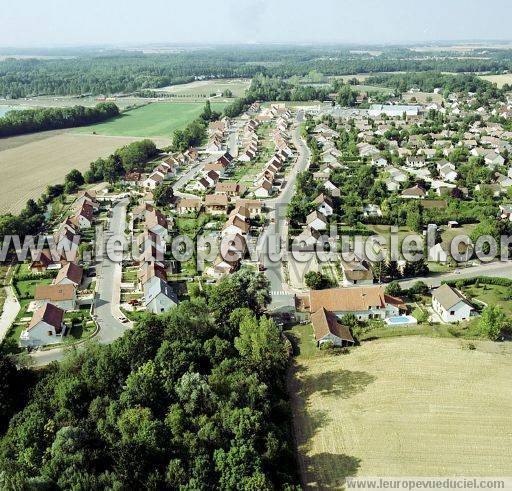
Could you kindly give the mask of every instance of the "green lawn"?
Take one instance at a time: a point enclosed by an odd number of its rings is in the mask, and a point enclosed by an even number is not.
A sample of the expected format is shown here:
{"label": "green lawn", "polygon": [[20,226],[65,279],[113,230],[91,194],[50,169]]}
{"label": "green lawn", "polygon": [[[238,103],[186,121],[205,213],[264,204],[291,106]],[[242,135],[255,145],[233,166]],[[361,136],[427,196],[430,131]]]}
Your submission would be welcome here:
{"label": "green lawn", "polygon": [[35,287],[40,284],[47,284],[47,285],[52,283],[52,278],[43,278],[45,279],[26,280],[17,282],[17,287],[20,294],[22,298],[34,297]]}
{"label": "green lawn", "polygon": [[308,359],[323,356],[324,352],[317,348],[312,326],[313,325],[309,324],[298,324],[292,327],[290,330],[284,331],[285,335],[290,341],[293,347],[294,355],[298,357]]}
{"label": "green lawn", "polygon": [[501,307],[507,315],[512,316],[512,303],[510,300],[510,295],[509,288],[498,285],[489,285],[483,284],[478,286],[473,285],[463,288],[463,291],[469,299],[474,299],[488,305],[497,305]]}
{"label": "green lawn", "polygon": [[[197,103],[154,103],[123,113],[118,117],[112,120],[102,123],[78,128],[72,131],[79,133],[95,133],[100,135],[117,136],[154,137],[162,136],[167,137],[171,136],[174,130],[183,128],[194,119],[197,118],[204,108],[204,103],[199,102]],[[222,111],[226,104],[221,103],[217,104],[213,103],[211,108],[217,111]]]}

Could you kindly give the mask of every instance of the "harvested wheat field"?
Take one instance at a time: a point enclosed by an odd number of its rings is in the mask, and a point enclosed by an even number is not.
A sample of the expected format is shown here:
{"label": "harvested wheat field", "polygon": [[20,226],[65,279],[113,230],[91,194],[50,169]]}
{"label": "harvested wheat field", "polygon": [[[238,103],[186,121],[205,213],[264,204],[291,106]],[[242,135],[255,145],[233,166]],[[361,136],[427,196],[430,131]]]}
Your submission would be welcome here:
{"label": "harvested wheat field", "polygon": [[[17,213],[22,209],[29,198],[38,198],[46,188],[48,184],[62,183],[66,174],[74,168],[84,171],[88,169],[90,162],[100,157],[105,157],[112,153],[118,148],[141,138],[121,137],[113,137],[94,135],[83,135],[64,132],[49,132],[43,138],[38,134],[9,138],[0,140],[0,215],[8,212]],[[161,139],[154,139],[157,145],[169,145],[170,140]]]}
{"label": "harvested wheat field", "polygon": [[[421,337],[403,337],[370,342],[354,348],[347,356],[313,352],[310,346],[302,349],[290,377],[295,429],[301,473],[305,487],[311,489],[339,489],[347,476],[512,476],[512,382],[512,356],[509,345],[502,351],[484,343],[476,343],[477,351],[461,349],[462,341]],[[301,344],[311,343],[310,326],[306,336],[303,331]]]}

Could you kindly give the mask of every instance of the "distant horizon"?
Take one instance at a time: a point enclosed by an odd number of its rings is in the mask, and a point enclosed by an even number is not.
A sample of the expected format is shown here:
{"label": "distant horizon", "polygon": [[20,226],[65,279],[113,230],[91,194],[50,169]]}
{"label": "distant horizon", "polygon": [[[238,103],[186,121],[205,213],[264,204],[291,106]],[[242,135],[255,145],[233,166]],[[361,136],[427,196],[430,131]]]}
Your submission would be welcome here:
{"label": "distant horizon", "polygon": [[[432,43],[437,41],[454,42],[463,40],[504,41],[511,39],[509,22],[512,17],[512,3],[508,0],[449,0],[431,0],[427,3],[419,3],[406,0],[316,0],[312,2],[304,0],[221,0],[213,4],[207,0],[195,0],[185,3],[174,0],[146,0],[143,6],[134,0],[90,0],[86,3],[75,2],[71,5],[65,0],[51,0],[47,2],[25,0],[13,4],[2,12],[2,28],[0,32],[0,45],[8,48],[73,47],[95,45],[122,46],[135,44],[139,45],[160,44],[206,44],[210,45],[239,44],[289,44],[312,43],[318,44],[393,45]],[[492,25],[492,40],[489,32]]]}
{"label": "distant horizon", "polygon": [[209,42],[161,41],[134,43],[94,43],[94,42],[74,44],[59,43],[43,45],[0,45],[0,51],[13,50],[44,50],[67,49],[128,49],[132,50],[150,48],[185,48],[189,47],[200,48],[210,48],[231,46],[236,47],[263,47],[267,46],[278,47],[326,47],[369,48],[388,48],[397,46],[404,47],[427,47],[431,46],[448,47],[455,45],[468,46],[477,45],[483,43],[502,45],[510,44],[512,50],[512,37],[510,38],[491,38],[443,39],[376,42],[368,43],[341,41],[275,41],[253,42]]}

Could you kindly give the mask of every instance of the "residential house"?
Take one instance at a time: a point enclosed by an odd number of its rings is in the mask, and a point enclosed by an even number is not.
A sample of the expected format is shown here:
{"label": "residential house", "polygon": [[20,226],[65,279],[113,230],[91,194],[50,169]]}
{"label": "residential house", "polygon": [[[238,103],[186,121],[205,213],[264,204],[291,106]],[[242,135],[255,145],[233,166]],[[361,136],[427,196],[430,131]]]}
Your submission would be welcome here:
{"label": "residential house", "polygon": [[249,199],[238,199],[236,202],[236,208],[240,209],[241,208],[246,209],[249,214],[249,218],[254,218],[262,214],[263,203],[259,200]]}
{"label": "residential house", "polygon": [[23,331],[20,336],[20,345],[29,347],[43,346],[62,342],[62,338],[66,331],[66,327],[64,323],[64,310],[50,303],[46,303],[34,312],[28,328]]}
{"label": "residential house", "polygon": [[371,162],[373,166],[380,167],[385,167],[389,164],[388,163],[387,159],[381,156],[375,156],[377,157],[373,157]]}
{"label": "residential house", "polygon": [[408,156],[406,159],[406,164],[411,167],[416,168],[421,168],[425,166],[426,164],[425,157],[421,156]]}
{"label": "residential house", "polygon": [[336,197],[340,197],[341,195],[340,189],[331,182],[332,181],[327,180],[323,185],[324,189],[325,189],[330,192],[331,196]]}
{"label": "residential house", "polygon": [[457,172],[456,172],[454,164],[446,162],[446,163],[439,165],[438,163],[437,167],[440,177],[445,181],[451,182],[455,182],[458,176]]}
{"label": "residential house", "polygon": [[308,227],[318,231],[327,230],[327,220],[324,215],[315,210],[315,211],[311,212],[307,217],[307,223]]}
{"label": "residential house", "polygon": [[166,217],[158,210],[154,209],[153,211],[147,212],[145,220],[145,225],[147,230],[156,234],[160,237],[162,241],[166,241],[169,235],[168,231],[170,227],[169,223]]}
{"label": "residential house", "polygon": [[505,164],[505,159],[499,154],[491,150],[486,153],[484,157],[484,162],[485,160],[486,165],[493,169],[497,167],[497,166],[501,166]]}
{"label": "residential house", "polygon": [[56,270],[61,268],[61,263],[60,256],[54,258],[51,253],[50,249],[44,249],[37,253],[32,256],[32,261],[30,265],[31,272],[36,273],[40,273],[47,270]]}
{"label": "residential house", "polygon": [[313,250],[321,236],[321,233],[315,229],[309,227],[305,227],[301,233],[301,234],[294,238],[294,246],[302,250]]}
{"label": "residential house", "polygon": [[423,188],[417,185],[413,186],[413,187],[405,189],[401,194],[402,197],[405,198],[419,199],[425,197],[427,193],[426,192]]}
{"label": "residential house", "polygon": [[254,196],[260,198],[265,198],[269,197],[272,193],[273,188],[272,183],[266,178],[262,180],[261,181],[254,191]]}
{"label": "residential house", "polygon": [[450,323],[469,320],[471,313],[474,309],[462,294],[460,291],[446,284],[444,284],[432,292],[432,305],[433,309],[439,316],[443,322]]}
{"label": "residential house", "polygon": [[250,218],[250,213],[248,209],[242,206],[232,211],[222,230],[221,234],[224,238],[225,236],[246,235],[249,231],[250,227],[249,216]]}
{"label": "residential house", "polygon": [[332,199],[328,195],[320,194],[312,203],[316,206],[316,210],[325,216],[329,216],[333,214],[334,211]]}
{"label": "residential house", "polygon": [[227,195],[223,194],[210,194],[205,196],[205,200],[204,204],[206,213],[214,215],[226,214],[228,206],[228,199]]}
{"label": "residential house", "polygon": [[78,287],[81,283],[83,275],[83,268],[71,262],[62,267],[59,271],[56,277],[53,281],[53,285],[61,285],[70,284]]}
{"label": "residential house", "polygon": [[159,279],[167,283],[167,273],[165,267],[160,263],[152,261],[144,261],[141,265],[138,271],[138,281],[140,286],[143,290],[145,284],[149,281],[154,281],[153,278]]}
{"label": "residential house", "polygon": [[371,319],[384,319],[395,316],[406,310],[406,306],[401,299],[386,295],[384,286],[361,286],[363,287],[343,288],[338,288],[322,290],[311,290],[309,296],[310,313],[313,314],[323,308],[333,313],[340,318],[347,314],[351,314],[355,315],[357,319],[365,321]]}
{"label": "residential house", "polygon": [[311,322],[313,327],[315,339],[318,347],[325,343],[329,342],[336,346],[340,347],[351,346],[355,344],[354,340],[348,327],[341,324],[337,317],[334,313],[330,312],[323,307],[311,315]]}
{"label": "residential house", "polygon": [[150,174],[143,182],[143,186],[147,189],[151,189],[152,190],[154,189],[164,181],[165,177],[165,175],[160,171],[155,171]]}
{"label": "residential house", "polygon": [[178,304],[178,299],[174,291],[168,283],[159,278],[155,281],[148,281],[144,286],[144,305],[147,311],[157,314],[166,312]]}
{"label": "residential house", "polygon": [[216,194],[224,194],[230,198],[240,197],[245,191],[245,186],[239,183],[233,182],[229,182],[223,181],[225,182],[219,182],[216,184],[215,191]]}
{"label": "residential house", "polygon": [[382,211],[379,205],[373,204],[368,204],[363,206],[363,215],[366,217],[381,217],[382,215]]}
{"label": "residential house", "polygon": [[74,221],[79,229],[84,229],[92,227],[93,223],[93,216],[94,210],[92,205],[88,202],[84,202],[74,217]]}
{"label": "residential house", "polygon": [[192,213],[196,213],[202,208],[202,203],[200,198],[180,198],[180,199],[176,207],[178,213],[183,214]]}
{"label": "residential house", "polygon": [[343,273],[343,286],[364,285],[373,285],[373,273],[369,264],[367,261],[354,255],[354,257],[350,259],[344,259],[342,254],[340,262]]}
{"label": "residential house", "polygon": [[500,214],[500,218],[512,221],[512,204],[501,204],[503,205],[499,205]]}
{"label": "residential house", "polygon": [[40,307],[47,303],[50,303],[64,310],[76,310],[76,287],[72,284],[49,284],[51,285],[43,284],[37,284],[35,288],[34,299],[36,304]]}
{"label": "residential house", "polygon": [[74,205],[75,210],[80,208],[84,203],[87,203],[93,207],[94,211],[96,211],[99,209],[100,205],[96,198],[96,193],[93,191],[81,191],[78,195],[77,199],[75,200]]}

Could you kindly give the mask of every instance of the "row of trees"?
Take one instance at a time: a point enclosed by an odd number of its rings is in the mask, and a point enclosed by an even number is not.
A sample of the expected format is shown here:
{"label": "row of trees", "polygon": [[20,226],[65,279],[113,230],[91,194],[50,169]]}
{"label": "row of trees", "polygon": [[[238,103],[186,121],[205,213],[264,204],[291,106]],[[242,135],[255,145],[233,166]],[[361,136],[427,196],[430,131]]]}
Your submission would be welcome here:
{"label": "row of trees", "polygon": [[207,99],[203,111],[199,117],[189,123],[183,130],[178,129],[173,132],[172,147],[173,151],[178,152],[182,152],[191,147],[200,145],[206,139],[208,124],[211,121],[215,121],[219,119],[221,115],[219,112],[212,110],[210,101]]}
{"label": "row of trees", "polygon": [[101,103],[92,108],[90,107],[79,106],[60,108],[43,108],[23,110],[17,110],[9,111],[4,117],[0,118],[0,137],[4,137],[33,132],[82,126],[104,121],[119,115],[119,108],[113,103]]}
{"label": "row of trees", "polygon": [[[291,434],[291,417],[285,383],[289,355],[281,331],[272,320],[261,314],[270,299],[268,281],[261,275],[241,271],[225,279],[217,286],[161,316],[149,316],[111,345],[93,345],[70,356],[60,364],[49,367],[36,385],[31,387],[30,398],[24,408],[10,419],[7,431],[0,442],[0,488],[5,489],[220,489],[247,490],[297,489]],[[7,421],[16,405],[11,402],[15,377],[10,366],[0,383],[0,410]]]}

